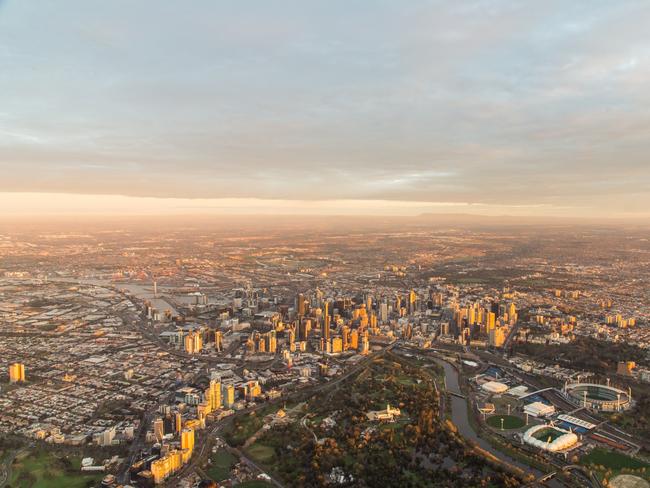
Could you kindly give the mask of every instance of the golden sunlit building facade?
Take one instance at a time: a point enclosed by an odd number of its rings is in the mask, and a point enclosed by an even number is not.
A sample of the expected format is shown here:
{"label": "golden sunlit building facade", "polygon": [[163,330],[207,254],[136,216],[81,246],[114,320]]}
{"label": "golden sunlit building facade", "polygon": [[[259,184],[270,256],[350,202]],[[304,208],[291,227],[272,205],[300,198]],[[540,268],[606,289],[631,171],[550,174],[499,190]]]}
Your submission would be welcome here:
{"label": "golden sunlit building facade", "polygon": [[9,377],[10,383],[25,382],[25,369],[24,364],[20,363],[14,363],[9,366]]}
{"label": "golden sunlit building facade", "polygon": [[151,469],[152,476],[155,484],[160,484],[170,476],[179,470],[183,463],[183,456],[181,452],[182,451],[174,450],[168,454],[152,462]]}

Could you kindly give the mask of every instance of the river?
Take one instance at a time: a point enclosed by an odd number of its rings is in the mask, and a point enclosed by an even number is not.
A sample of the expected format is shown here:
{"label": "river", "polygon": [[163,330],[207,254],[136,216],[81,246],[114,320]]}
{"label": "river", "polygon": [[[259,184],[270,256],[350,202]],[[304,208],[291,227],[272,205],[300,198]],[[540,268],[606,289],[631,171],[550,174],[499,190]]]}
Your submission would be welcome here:
{"label": "river", "polygon": [[[449,394],[451,401],[451,410],[452,420],[461,435],[467,439],[471,440],[483,449],[503,461],[519,468],[528,473],[532,473],[537,479],[545,474],[511,457],[496,449],[488,442],[479,436],[469,422],[468,417],[469,412],[468,407],[468,400],[463,399]],[[436,358],[435,362],[444,368],[446,387],[448,391],[459,394],[464,395],[460,388],[458,371],[452,364],[444,360]],[[556,488],[563,486],[555,480],[552,479],[546,482],[547,485]]]}

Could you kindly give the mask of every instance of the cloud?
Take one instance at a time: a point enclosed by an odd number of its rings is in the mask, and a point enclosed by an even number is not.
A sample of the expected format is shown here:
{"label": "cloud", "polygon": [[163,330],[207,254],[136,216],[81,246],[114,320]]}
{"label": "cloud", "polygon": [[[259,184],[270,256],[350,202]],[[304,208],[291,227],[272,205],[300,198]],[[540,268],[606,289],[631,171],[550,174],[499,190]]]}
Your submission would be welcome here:
{"label": "cloud", "polygon": [[363,0],[251,2],[195,1],[190,5],[153,1],[69,2],[66,9],[53,0],[34,3],[11,0],[3,3],[0,21],[0,191],[89,193],[188,198],[258,198],[262,199],[420,201],[515,206],[551,205],[557,208],[589,208],[594,213],[639,212],[650,205],[648,159],[650,119],[650,41],[646,34],[650,11],[634,1],[605,2],[428,1]]}

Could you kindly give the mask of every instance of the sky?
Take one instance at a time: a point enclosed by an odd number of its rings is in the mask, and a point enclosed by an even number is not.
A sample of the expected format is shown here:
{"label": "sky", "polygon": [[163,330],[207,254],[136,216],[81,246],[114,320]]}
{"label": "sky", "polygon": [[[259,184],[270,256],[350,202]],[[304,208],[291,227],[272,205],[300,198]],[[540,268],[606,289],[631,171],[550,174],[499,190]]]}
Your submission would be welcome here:
{"label": "sky", "polygon": [[424,212],[650,218],[650,9],[646,0],[578,1],[281,0],[237,1],[202,0],[0,0],[0,214],[145,211],[150,212],[413,214]]}

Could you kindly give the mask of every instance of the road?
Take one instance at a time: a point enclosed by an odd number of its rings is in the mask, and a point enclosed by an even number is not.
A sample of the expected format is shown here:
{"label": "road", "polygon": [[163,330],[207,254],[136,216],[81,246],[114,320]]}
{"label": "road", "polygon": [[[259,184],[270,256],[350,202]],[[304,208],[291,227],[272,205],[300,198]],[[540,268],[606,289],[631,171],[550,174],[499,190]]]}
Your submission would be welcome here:
{"label": "road", "polygon": [[[237,418],[265,408],[270,405],[283,403],[296,397],[301,398],[309,396],[325,391],[338,385],[364,368],[375,359],[394,348],[395,342],[387,347],[372,353],[360,361],[343,374],[330,381],[292,392],[286,396],[237,411],[234,415],[227,417],[207,428],[197,439],[197,444],[201,446],[196,450],[189,463],[167,481],[167,486],[174,487],[186,475],[197,470],[206,459],[213,441],[220,430]],[[244,463],[268,475],[264,469],[243,455],[239,449],[228,448],[236,451]],[[277,486],[283,486],[279,481],[272,478],[272,482]]]}
{"label": "road", "polygon": [[284,485],[272,476],[266,472],[263,468],[258,465],[253,461],[247,457],[239,450],[232,447],[228,447],[229,451],[240,459],[240,461],[247,465],[251,469],[256,470],[269,476],[270,482],[278,488],[284,488]]}
{"label": "road", "polygon": [[516,335],[520,326],[520,322],[516,322],[515,324],[508,335],[502,347],[502,350],[507,351],[512,341]]}
{"label": "road", "polygon": [[[144,413],[141,423],[130,447],[129,452],[122,466],[116,476],[119,483],[125,484],[130,481],[130,474],[129,469],[136,460],[144,446],[147,429],[151,424],[157,415],[158,406],[156,405]],[[166,399],[166,401],[170,401],[174,397],[174,392],[171,392]]]}

